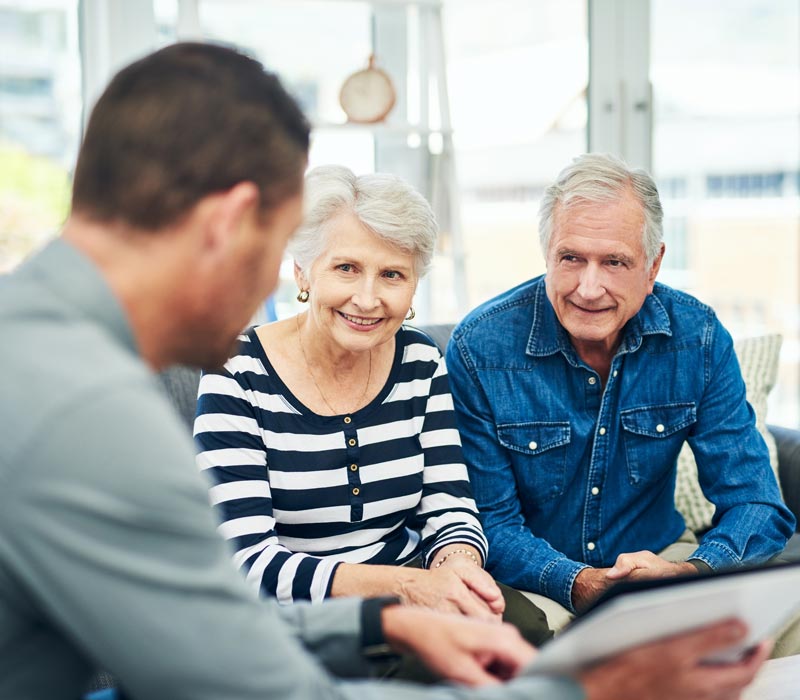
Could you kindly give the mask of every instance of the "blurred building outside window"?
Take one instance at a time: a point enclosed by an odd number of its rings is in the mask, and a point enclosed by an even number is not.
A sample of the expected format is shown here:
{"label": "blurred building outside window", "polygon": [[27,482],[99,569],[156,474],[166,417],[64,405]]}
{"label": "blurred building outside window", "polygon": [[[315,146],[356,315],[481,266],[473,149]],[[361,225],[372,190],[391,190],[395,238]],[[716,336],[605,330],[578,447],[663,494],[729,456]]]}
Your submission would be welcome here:
{"label": "blurred building outside window", "polygon": [[586,94],[589,75],[586,2],[582,0],[548,0],[532,3],[522,0],[499,0],[490,4],[476,0],[445,0],[444,20],[456,163],[460,190],[470,308],[519,283],[545,271],[538,236],[538,206],[545,188],[571,159],[587,150],[587,113]]}
{"label": "blurred building outside window", "polygon": [[29,254],[57,234],[68,212],[71,173],[77,151],[82,110],[80,65],[77,23],[77,0],[0,0],[0,171],[0,273],[10,270]]}
{"label": "blurred building outside window", "polygon": [[769,421],[796,426],[800,420],[800,200],[798,176],[800,169],[800,2],[791,0],[651,0],[651,77],[655,104],[653,130],[653,170],[661,190],[665,213],[666,256],[660,277],[665,282],[684,289],[711,305],[736,339],[774,332],[784,335],[778,381],[770,396]]}

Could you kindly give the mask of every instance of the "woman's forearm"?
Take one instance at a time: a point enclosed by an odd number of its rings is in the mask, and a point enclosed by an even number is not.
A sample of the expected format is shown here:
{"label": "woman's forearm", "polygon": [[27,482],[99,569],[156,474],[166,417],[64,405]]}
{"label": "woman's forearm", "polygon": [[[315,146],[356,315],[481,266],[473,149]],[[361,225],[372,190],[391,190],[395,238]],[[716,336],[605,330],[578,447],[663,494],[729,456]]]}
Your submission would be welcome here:
{"label": "woman's forearm", "polygon": [[331,587],[331,597],[355,596],[364,597],[372,597],[390,595],[404,596],[404,592],[417,583],[421,575],[428,573],[423,570],[412,567],[363,564],[351,564],[343,563],[337,567]]}

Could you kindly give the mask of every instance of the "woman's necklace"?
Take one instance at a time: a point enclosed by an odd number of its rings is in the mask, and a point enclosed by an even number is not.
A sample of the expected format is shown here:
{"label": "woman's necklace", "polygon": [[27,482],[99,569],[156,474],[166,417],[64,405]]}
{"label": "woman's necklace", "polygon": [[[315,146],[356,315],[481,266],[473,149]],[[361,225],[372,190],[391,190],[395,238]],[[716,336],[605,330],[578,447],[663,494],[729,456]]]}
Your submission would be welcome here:
{"label": "woman's necklace", "polygon": [[[326,397],[316,380],[315,376],[307,357],[303,343],[299,320],[299,315],[295,316],[299,343],[302,355],[312,380],[319,394],[324,402],[334,415],[340,415],[342,412],[333,407]],[[370,348],[369,353],[369,364],[367,380],[364,389],[353,410],[343,412],[346,413],[353,413],[362,405],[370,386],[372,366],[372,353]]]}

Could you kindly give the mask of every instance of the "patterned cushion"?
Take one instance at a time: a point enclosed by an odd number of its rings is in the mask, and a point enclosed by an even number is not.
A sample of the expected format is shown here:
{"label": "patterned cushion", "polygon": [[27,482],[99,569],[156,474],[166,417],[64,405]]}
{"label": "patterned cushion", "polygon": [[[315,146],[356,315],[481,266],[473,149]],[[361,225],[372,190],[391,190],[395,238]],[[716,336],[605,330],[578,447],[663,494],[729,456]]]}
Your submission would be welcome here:
{"label": "patterned cushion", "polygon": [[[782,341],[782,336],[775,334],[742,340],[735,343],[734,348],[739,361],[746,388],[747,399],[755,411],[757,428],[764,438],[769,450],[770,462],[777,479],[778,475],[777,449],[774,439],[766,427],[767,398],[776,381],[779,353]],[[685,444],[678,458],[678,470],[675,494],[676,506],[685,518],[687,526],[697,533],[710,527],[715,508],[703,495],[698,482],[697,467],[689,445]]]}

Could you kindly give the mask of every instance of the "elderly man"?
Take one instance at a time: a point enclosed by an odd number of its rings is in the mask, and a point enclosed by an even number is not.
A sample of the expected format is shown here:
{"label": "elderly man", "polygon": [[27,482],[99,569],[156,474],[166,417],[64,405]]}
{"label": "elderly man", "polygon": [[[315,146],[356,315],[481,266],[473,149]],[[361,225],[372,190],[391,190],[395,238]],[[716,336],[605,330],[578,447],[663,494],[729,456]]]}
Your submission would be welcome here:
{"label": "elderly man", "polygon": [[[583,609],[615,581],[666,576],[764,561],[781,551],[794,528],[794,518],[781,500],[764,441],[758,434],[730,337],[709,306],[655,281],[663,256],[661,205],[653,178],[611,156],[591,154],[577,158],[545,193],[540,210],[540,239],[548,271],[482,305],[466,317],[452,335],[447,360],[467,464],[489,542],[489,568],[500,581],[535,594],[556,628],[570,612]],[[677,455],[686,440],[694,452],[704,493],[716,506],[713,526],[698,546],[674,504]]]}
{"label": "elderly man", "polygon": [[[192,442],[161,393],[153,371],[173,363],[218,366],[229,356],[242,326],[274,286],[286,241],[300,221],[302,180],[310,134],[306,120],[275,78],[254,61],[222,47],[188,44],[170,46],[126,68],[114,78],[94,109],[78,159],[71,212],[61,237],[0,283],[0,365],[4,369],[0,413],[0,698],[76,699],[94,667],[109,669],[132,700],[356,699],[415,700],[544,698],[555,700],[587,697],[598,700],[652,698],[737,697],[766,657],[765,645],[745,662],[713,669],[699,663],[711,652],[743,639],[743,627],[735,622],[650,645],[616,657],[576,678],[519,677],[502,686],[497,681],[515,675],[535,653],[512,628],[397,605],[395,600],[343,600],[316,606],[280,606],[258,598],[233,567],[208,502],[206,486],[195,468]],[[373,654],[413,651],[443,677],[484,688],[418,686],[337,679],[332,675],[365,675],[375,671]]]}

